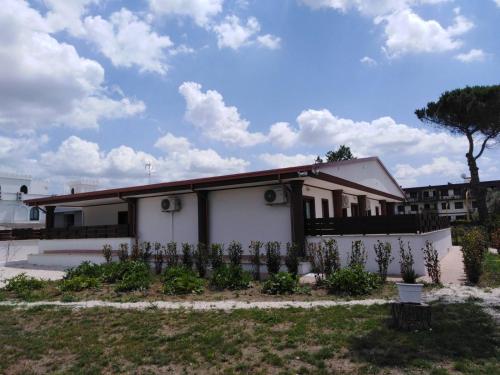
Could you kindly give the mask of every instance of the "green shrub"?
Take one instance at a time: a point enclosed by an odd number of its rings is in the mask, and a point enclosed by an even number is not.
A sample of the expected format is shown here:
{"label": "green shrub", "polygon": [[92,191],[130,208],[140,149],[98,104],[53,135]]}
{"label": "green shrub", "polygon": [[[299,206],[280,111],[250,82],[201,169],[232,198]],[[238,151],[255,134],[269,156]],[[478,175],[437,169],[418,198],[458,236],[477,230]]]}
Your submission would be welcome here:
{"label": "green shrub", "polygon": [[170,268],[171,267],[175,267],[177,266],[179,261],[179,257],[177,251],[177,243],[173,241],[170,241],[167,245],[165,251],[165,258],[166,266]]}
{"label": "green shrub", "polygon": [[228,255],[230,264],[235,267],[240,267],[241,265],[242,258],[243,252],[242,244],[241,243],[236,241],[233,241],[229,244],[228,249]]}
{"label": "green shrub", "polygon": [[378,265],[378,272],[382,282],[386,282],[387,276],[388,268],[390,264],[394,259],[392,255],[392,245],[388,242],[383,243],[377,239],[377,243],[374,245],[374,249],[376,257],[375,258]]}
{"label": "green shrub", "polygon": [[17,295],[21,297],[30,295],[32,291],[42,289],[46,283],[43,280],[37,279],[33,277],[27,276],[24,272],[11,278],[6,280],[4,289],[13,292]]}
{"label": "green shrub", "polygon": [[[83,276],[93,278],[99,278],[102,272],[101,269],[102,266],[98,264],[87,261],[84,261],[78,266],[67,269],[65,274],[64,279],[71,279],[78,276]],[[110,262],[106,264],[111,264]]]}
{"label": "green shrub", "polygon": [[130,261],[127,265],[121,279],[115,286],[115,291],[120,292],[138,290],[144,290],[148,289],[150,284],[152,280],[150,271],[149,266],[145,263],[141,261]]}
{"label": "green shrub", "polygon": [[133,261],[125,261],[121,262],[113,262],[100,265],[100,278],[103,282],[108,283],[114,283],[118,281],[122,280],[123,276],[127,271],[131,264],[136,262]]}
{"label": "green shrub", "polygon": [[187,243],[183,243],[182,246],[182,263],[184,267],[190,270],[192,270],[193,266],[193,247],[191,244]]}
{"label": "green shrub", "polygon": [[360,266],[358,267],[364,268],[367,260],[367,253],[364,244],[361,240],[355,240],[357,241],[352,241],[352,245],[351,252],[348,265],[350,267],[355,267]]}
{"label": "green shrub", "polygon": [[285,264],[287,268],[289,273],[296,275],[298,274],[299,260],[299,247],[295,244],[293,244],[287,243],[286,248],[287,246],[285,260]]}
{"label": "green shrub", "polygon": [[470,283],[476,284],[478,282],[483,270],[483,263],[487,250],[487,239],[483,232],[479,229],[474,228],[465,233],[462,239],[462,248],[464,269],[467,279]]}
{"label": "green shrub", "polygon": [[291,273],[287,272],[280,272],[271,275],[263,284],[262,292],[266,294],[270,294],[274,295],[279,294],[291,294],[295,292],[297,287],[298,281],[297,277]]}
{"label": "green shrub", "polygon": [[432,242],[426,240],[425,246],[422,250],[424,257],[424,262],[429,276],[434,284],[440,284],[441,269],[440,268],[439,254],[437,250],[434,246]]}
{"label": "green shrub", "polygon": [[61,280],[58,286],[60,290],[64,292],[71,291],[80,291],[86,289],[94,288],[98,288],[100,284],[98,278],[80,275],[79,276],[75,276],[69,279],[65,279]]}
{"label": "green shrub", "polygon": [[104,245],[102,250],[104,258],[107,263],[111,262],[112,258],[112,249],[111,245],[107,244]]}
{"label": "green shrub", "polygon": [[118,257],[121,262],[128,260],[129,256],[129,247],[127,243],[121,243],[119,246],[118,253]]}
{"label": "green shrub", "polygon": [[208,249],[206,245],[202,243],[198,243],[193,255],[196,268],[200,277],[203,278],[206,276],[207,269],[209,262],[209,253]]}
{"label": "green shrub", "polygon": [[223,255],[224,257],[224,245],[220,243],[212,243],[210,249],[210,260],[212,269],[214,270],[218,268],[224,264]]}
{"label": "green shrub", "polygon": [[195,272],[185,267],[169,267],[165,272],[163,278],[163,293],[171,295],[196,294],[202,294],[204,287],[204,280],[196,276]]}
{"label": "green shrub", "polygon": [[271,241],[266,243],[266,262],[268,274],[274,274],[279,272],[281,263],[280,243],[275,241]]}
{"label": "green shrub", "polygon": [[250,285],[252,278],[249,272],[244,271],[241,267],[237,267],[232,265],[223,265],[215,270],[212,275],[210,281],[210,285],[214,288],[220,290],[227,289],[232,290],[236,290],[247,289]]}
{"label": "green shrub", "polygon": [[416,282],[417,275],[414,269],[414,260],[411,247],[409,241],[407,244],[407,249],[405,249],[405,245],[401,239],[399,239],[400,255],[400,272],[404,283],[408,283],[413,284]]}
{"label": "green shrub", "polygon": [[251,241],[250,248],[251,262],[253,270],[253,274],[254,280],[260,280],[260,276],[261,256],[261,249],[263,245],[264,244],[260,241]]}
{"label": "green shrub", "polygon": [[338,271],[341,267],[338,247],[337,243],[335,239],[323,240],[324,246],[324,272],[327,277],[334,272]]}
{"label": "green shrub", "polygon": [[357,266],[344,268],[335,272],[328,277],[325,281],[329,293],[353,296],[369,294],[373,290],[377,288],[380,284],[380,279],[378,275],[373,273],[367,272],[360,266]]}
{"label": "green shrub", "polygon": [[152,255],[152,247],[151,242],[147,241],[143,242],[142,242],[140,246],[140,260],[147,263],[150,259]]}
{"label": "green shrub", "polygon": [[164,249],[160,243],[155,241],[154,246],[154,250],[153,257],[155,272],[158,275],[162,273],[163,265],[165,258],[165,253]]}

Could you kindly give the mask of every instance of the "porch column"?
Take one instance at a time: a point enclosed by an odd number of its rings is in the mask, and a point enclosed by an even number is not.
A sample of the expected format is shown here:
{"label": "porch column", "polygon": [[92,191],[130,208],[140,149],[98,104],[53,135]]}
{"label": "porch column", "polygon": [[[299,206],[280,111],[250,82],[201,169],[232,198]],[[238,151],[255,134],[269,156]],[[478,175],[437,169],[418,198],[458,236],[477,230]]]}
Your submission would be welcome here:
{"label": "porch column", "polygon": [[208,191],[196,191],[197,196],[198,208],[198,242],[204,244],[208,246],[209,244],[209,228],[208,205]]}
{"label": "porch column", "polygon": [[381,206],[381,216],[387,216],[387,204],[386,200],[380,200],[379,202]]}
{"label": "porch column", "polygon": [[135,238],[137,235],[137,199],[135,198],[131,198],[127,200],[128,208],[128,218],[129,234],[130,236]]}
{"label": "porch column", "polygon": [[387,216],[392,216],[394,215],[395,207],[395,203],[393,202],[387,202],[386,206]]}
{"label": "porch column", "polygon": [[366,195],[358,195],[358,205],[359,215],[362,216],[366,216],[367,204],[366,206],[367,200]]}
{"label": "porch column", "polygon": [[335,218],[339,218],[343,216],[342,203],[342,198],[343,190],[339,189],[340,190],[333,190],[332,192],[333,204],[334,216]]}
{"label": "porch column", "polygon": [[55,206],[47,206],[45,207],[46,211],[46,228],[49,229],[50,229],[54,228],[55,220]]}
{"label": "porch column", "polygon": [[302,256],[305,255],[305,235],[303,205],[303,192],[302,192],[304,181],[300,180],[295,180],[290,182],[291,193],[290,194],[290,203],[291,225],[291,237],[292,243],[296,244],[299,248],[299,251]]}

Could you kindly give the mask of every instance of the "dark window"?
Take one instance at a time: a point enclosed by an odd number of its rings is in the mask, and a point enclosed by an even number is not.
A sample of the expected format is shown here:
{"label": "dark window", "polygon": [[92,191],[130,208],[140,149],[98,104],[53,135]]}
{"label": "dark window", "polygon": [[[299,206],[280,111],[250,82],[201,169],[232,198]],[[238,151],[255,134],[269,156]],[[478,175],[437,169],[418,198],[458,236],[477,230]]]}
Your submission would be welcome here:
{"label": "dark window", "polygon": [[316,218],[315,209],[315,202],[314,197],[303,197],[303,203],[304,215],[305,219],[311,219]]}
{"label": "dark window", "polygon": [[64,223],[65,227],[70,227],[74,226],[75,222],[75,218],[74,214],[65,214],[64,217]]}
{"label": "dark window", "polygon": [[418,212],[418,205],[411,205],[411,211]]}
{"label": "dark window", "polygon": [[448,196],[448,189],[444,189],[440,191],[441,196]]}
{"label": "dark window", "polygon": [[39,208],[37,207],[32,207],[30,210],[30,221],[38,221],[39,219]]}
{"label": "dark window", "polygon": [[71,188],[71,194],[75,194],[75,189],[73,188]]}
{"label": "dark window", "polygon": [[328,199],[322,199],[321,203],[322,205],[322,217],[324,218],[328,218],[330,217],[329,212],[329,204]]}
{"label": "dark window", "polygon": [[20,188],[20,192],[26,194],[28,194],[28,187],[26,185],[22,185]]}
{"label": "dark window", "polygon": [[375,212],[376,216],[379,216],[380,214],[379,208],[377,205],[375,208]]}
{"label": "dark window", "polygon": [[430,204],[424,204],[424,209],[428,209],[426,210],[430,209]]}
{"label": "dark window", "polygon": [[352,217],[356,217],[360,215],[359,214],[358,204],[354,203],[351,203],[351,215]]}
{"label": "dark window", "polygon": [[128,224],[128,211],[121,211],[119,212],[118,213],[118,223],[119,225],[123,225]]}
{"label": "dark window", "polygon": [[454,187],[453,192],[455,196],[461,195],[461,189],[459,188],[455,188]]}
{"label": "dark window", "polygon": [[455,209],[463,209],[464,207],[464,206],[463,202],[455,202],[454,205]]}
{"label": "dark window", "polygon": [[456,218],[456,220],[465,220],[466,218],[466,216],[464,215],[457,215]]}
{"label": "dark window", "polygon": [[423,193],[423,197],[425,198],[429,198],[429,192],[428,191],[424,191]]}
{"label": "dark window", "polygon": [[348,212],[347,208],[342,208],[342,217],[346,217],[348,216]]}
{"label": "dark window", "polygon": [[406,210],[405,209],[404,205],[398,205],[398,212],[402,213]]}
{"label": "dark window", "polygon": [[445,210],[448,209],[448,204],[446,202],[442,202],[444,203],[441,203],[441,209]]}
{"label": "dark window", "polygon": [[410,192],[410,198],[417,198],[417,192]]}

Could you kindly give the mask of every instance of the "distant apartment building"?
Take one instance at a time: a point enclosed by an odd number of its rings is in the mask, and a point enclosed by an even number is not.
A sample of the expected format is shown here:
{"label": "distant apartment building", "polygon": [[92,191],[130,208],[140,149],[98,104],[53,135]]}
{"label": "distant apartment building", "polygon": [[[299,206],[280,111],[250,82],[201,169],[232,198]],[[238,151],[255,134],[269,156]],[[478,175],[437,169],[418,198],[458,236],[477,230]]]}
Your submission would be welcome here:
{"label": "distant apartment building", "polygon": [[[445,185],[438,185],[404,188],[406,198],[404,202],[396,206],[396,214],[413,214],[427,212],[436,212],[441,216],[447,216],[451,221],[460,220],[465,220],[477,213],[477,204],[470,190],[470,185],[467,183],[459,183],[455,184],[449,183]],[[487,189],[489,195],[492,196],[500,194],[500,180],[495,180],[491,181],[484,181],[480,184]]]}

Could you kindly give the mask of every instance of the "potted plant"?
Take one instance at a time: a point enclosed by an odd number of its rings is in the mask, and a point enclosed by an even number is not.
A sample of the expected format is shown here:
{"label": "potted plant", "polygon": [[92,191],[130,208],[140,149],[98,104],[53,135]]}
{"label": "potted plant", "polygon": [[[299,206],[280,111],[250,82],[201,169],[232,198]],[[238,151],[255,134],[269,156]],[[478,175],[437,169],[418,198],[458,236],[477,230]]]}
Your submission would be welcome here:
{"label": "potted plant", "polygon": [[411,248],[409,242],[406,250],[404,243],[399,239],[400,251],[400,262],[401,276],[404,282],[400,283],[396,283],[398,288],[399,296],[400,303],[421,303],[421,296],[423,285],[424,284],[416,283],[417,276],[414,270],[414,260]]}

